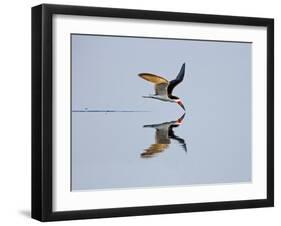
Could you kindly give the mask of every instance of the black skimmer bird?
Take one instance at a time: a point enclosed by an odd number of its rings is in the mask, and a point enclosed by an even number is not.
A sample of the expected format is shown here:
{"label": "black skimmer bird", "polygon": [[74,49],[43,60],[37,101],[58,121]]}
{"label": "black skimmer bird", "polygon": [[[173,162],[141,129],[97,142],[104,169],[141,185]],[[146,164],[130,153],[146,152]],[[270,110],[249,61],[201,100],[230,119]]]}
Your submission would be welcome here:
{"label": "black skimmer bird", "polygon": [[180,144],[186,153],[187,149],[186,145],[185,140],[179,137],[174,134],[173,128],[180,126],[183,122],[183,120],[185,116],[185,114],[175,121],[166,122],[158,124],[146,125],[142,126],[145,128],[152,128],[156,129],[155,134],[155,143],[151,145],[147,149],[146,148],[142,154],[141,152],[141,157],[145,158],[147,157],[151,157],[158,153],[162,152],[168,148],[170,143],[171,143],[171,139],[175,140],[180,143]]}
{"label": "black skimmer bird", "polygon": [[169,81],[166,79],[160,76],[154,74],[148,73],[140,73],[139,76],[144,79],[155,84],[155,95],[143,96],[145,98],[152,98],[168,102],[175,103],[179,104],[185,111],[185,108],[182,101],[179,97],[172,95],[173,90],[177,85],[183,81],[185,72],[185,63],[184,63],[181,68],[181,69],[176,78],[176,79]]}

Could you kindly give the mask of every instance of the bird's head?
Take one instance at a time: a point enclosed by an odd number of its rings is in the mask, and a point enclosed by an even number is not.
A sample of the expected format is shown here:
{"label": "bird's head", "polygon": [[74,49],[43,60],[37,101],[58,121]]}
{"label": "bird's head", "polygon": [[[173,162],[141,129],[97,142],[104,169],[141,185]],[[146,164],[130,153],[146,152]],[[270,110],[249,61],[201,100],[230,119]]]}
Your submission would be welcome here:
{"label": "bird's head", "polygon": [[183,108],[185,112],[185,109],[185,108],[183,103],[181,99],[179,98],[178,97],[175,101],[175,102],[182,107],[180,108]]}

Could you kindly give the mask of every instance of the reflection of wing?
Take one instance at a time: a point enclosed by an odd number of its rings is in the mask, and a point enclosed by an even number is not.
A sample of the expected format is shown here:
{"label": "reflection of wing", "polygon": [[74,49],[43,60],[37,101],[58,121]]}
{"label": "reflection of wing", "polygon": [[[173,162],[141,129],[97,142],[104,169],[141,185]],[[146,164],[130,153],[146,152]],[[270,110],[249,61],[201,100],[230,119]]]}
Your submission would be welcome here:
{"label": "reflection of wing", "polygon": [[155,134],[155,144],[152,144],[149,148],[145,149],[143,153],[141,153],[141,157],[151,157],[158,153],[162,152],[169,147],[170,142],[171,143],[170,139],[173,139],[178,141],[182,146],[185,151],[187,151],[185,140],[175,135],[173,131],[173,128],[180,126],[185,116],[185,114],[182,116],[177,120],[175,121],[166,122],[158,124],[145,125],[142,127],[148,128],[152,128],[156,129]]}
{"label": "reflection of wing", "polygon": [[170,139],[168,135],[168,130],[165,128],[158,128],[160,129],[156,129],[155,138],[156,143],[161,144],[170,144]]}
{"label": "reflection of wing", "polygon": [[[170,139],[168,135],[168,128],[169,127],[165,126],[161,128],[156,128],[155,137],[155,144],[152,144],[149,148],[145,149],[143,153],[141,153],[141,157],[151,157],[156,154],[163,151],[168,148],[168,147],[170,143]],[[146,126],[144,127],[148,127],[150,126]]]}
{"label": "reflection of wing", "polygon": [[149,73],[140,73],[139,76],[144,79],[155,84],[155,94],[158,95],[167,95],[167,89],[169,82],[168,80],[160,76]]}
{"label": "reflection of wing", "polygon": [[186,153],[187,151],[187,147],[184,139],[174,134],[173,128],[177,127],[182,124],[183,120],[185,116],[185,114],[183,114],[174,124],[170,125],[168,133],[169,138],[176,140],[180,143],[183,148]]}
{"label": "reflection of wing", "polygon": [[152,144],[149,148],[145,149],[143,153],[141,153],[141,157],[151,157],[156,154],[165,150],[169,145],[167,144]]}
{"label": "reflection of wing", "polygon": [[171,126],[168,133],[170,138],[176,140],[180,143],[186,153],[187,151],[187,147],[184,139],[179,137],[180,136],[177,136],[174,134],[173,127],[178,127],[176,126]]}

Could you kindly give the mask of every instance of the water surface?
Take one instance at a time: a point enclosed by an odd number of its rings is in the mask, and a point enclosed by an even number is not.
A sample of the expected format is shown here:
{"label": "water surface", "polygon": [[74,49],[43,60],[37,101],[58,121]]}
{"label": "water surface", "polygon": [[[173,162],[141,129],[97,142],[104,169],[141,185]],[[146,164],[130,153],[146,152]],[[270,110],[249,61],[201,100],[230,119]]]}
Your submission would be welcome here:
{"label": "water surface", "polygon": [[[181,114],[175,118],[168,119],[167,117],[147,112],[73,112],[72,117],[73,122],[72,127],[72,190],[107,189],[141,187],[170,186],[222,183],[247,182],[251,180],[251,172],[250,151],[242,148],[239,143],[233,141],[234,135],[221,128],[221,133],[213,133],[212,125],[196,128],[187,114],[180,125],[175,125]],[[165,128],[168,124],[173,125],[172,134],[166,133]]]}

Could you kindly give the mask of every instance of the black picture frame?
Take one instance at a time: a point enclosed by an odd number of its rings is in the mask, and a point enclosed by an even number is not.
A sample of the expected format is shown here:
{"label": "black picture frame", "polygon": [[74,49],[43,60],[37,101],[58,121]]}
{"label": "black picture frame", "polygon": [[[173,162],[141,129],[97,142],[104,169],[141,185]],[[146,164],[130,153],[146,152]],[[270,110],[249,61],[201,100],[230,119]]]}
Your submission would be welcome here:
{"label": "black picture frame", "polygon": [[[267,18],[260,18],[198,14],[139,10],[75,6],[43,4],[32,8],[32,218],[42,221],[48,221],[113,217],[158,214],[218,210],[239,209],[246,208],[269,207],[274,205],[274,20]],[[56,212],[52,211],[52,204],[53,200],[52,189],[53,184],[52,175],[52,112],[53,108],[52,79],[52,18],[54,14],[125,18],[157,20],[220,24],[233,25],[262,26],[267,28],[267,199],[200,203],[190,204],[172,204],[168,205],[102,209],[86,210],[79,210]]]}

